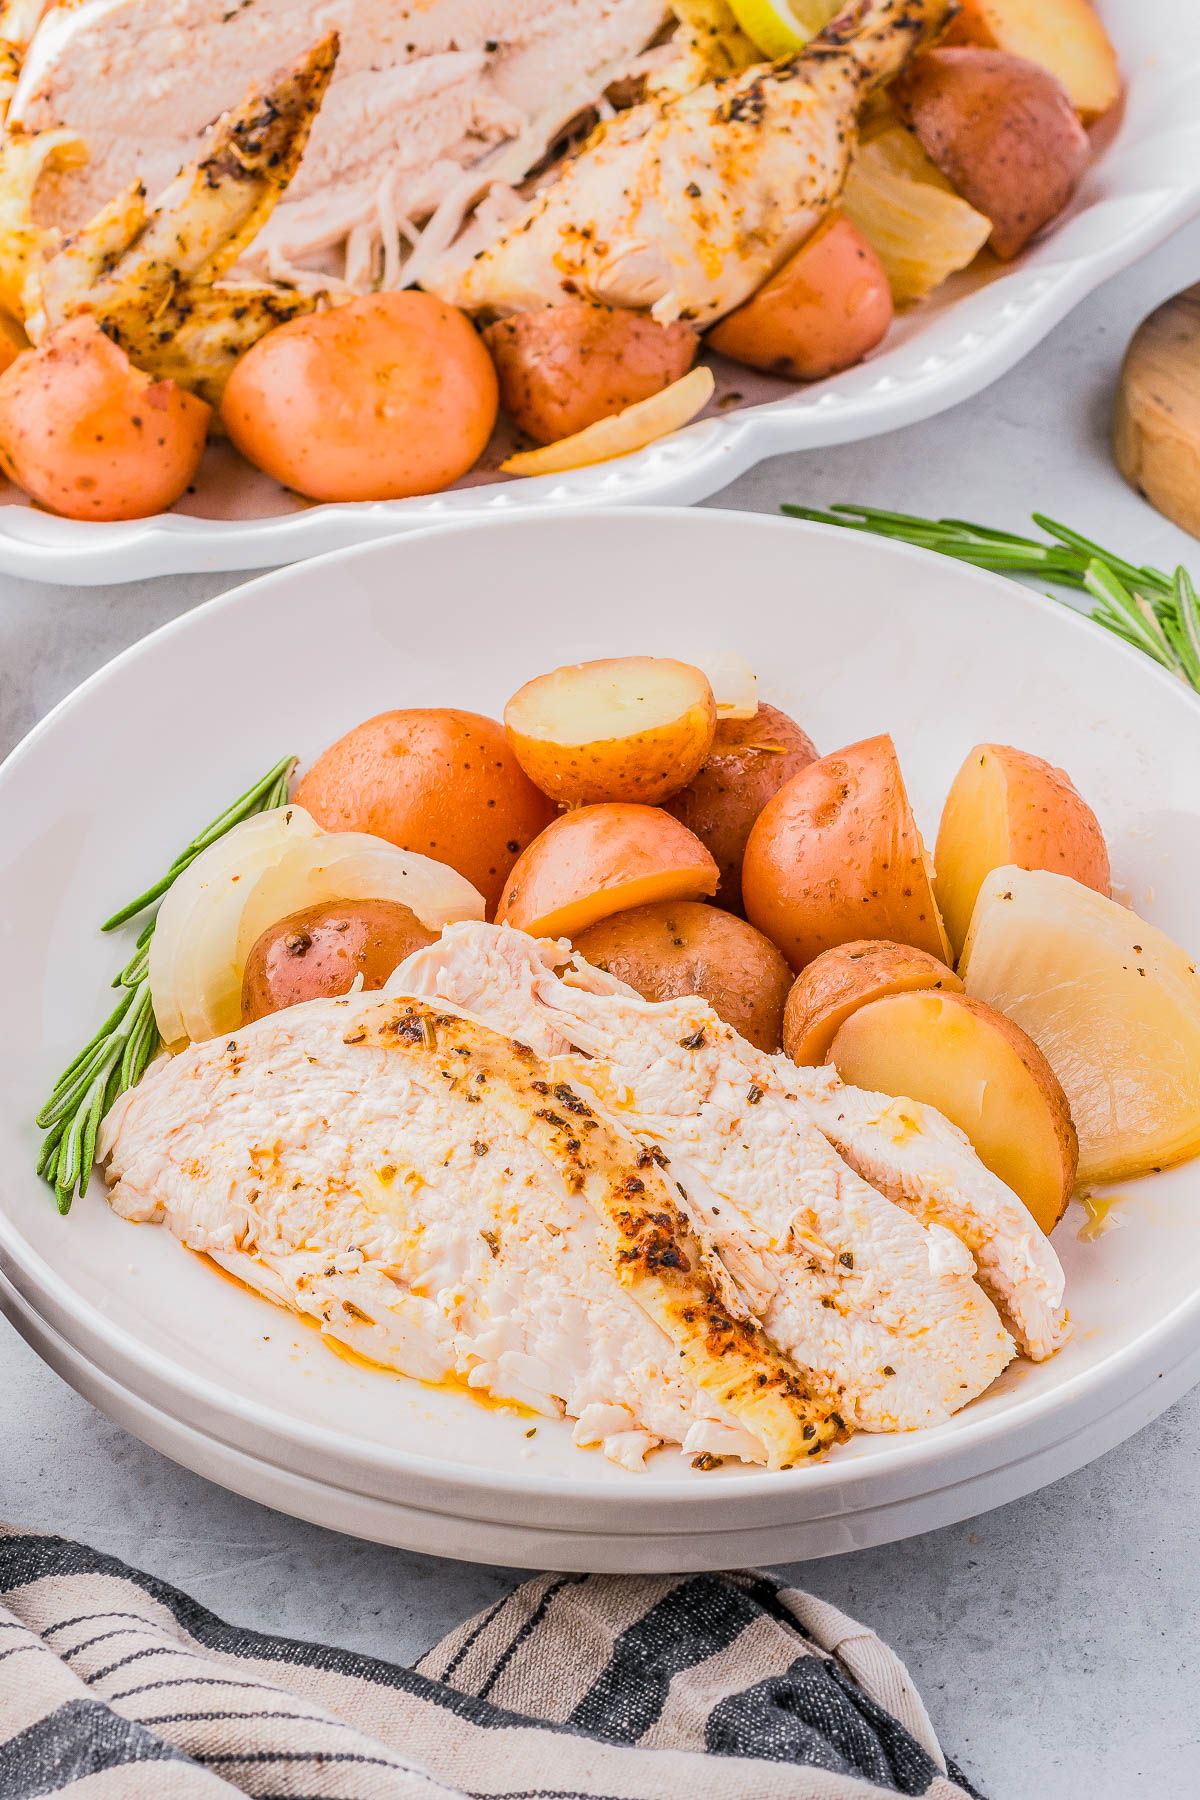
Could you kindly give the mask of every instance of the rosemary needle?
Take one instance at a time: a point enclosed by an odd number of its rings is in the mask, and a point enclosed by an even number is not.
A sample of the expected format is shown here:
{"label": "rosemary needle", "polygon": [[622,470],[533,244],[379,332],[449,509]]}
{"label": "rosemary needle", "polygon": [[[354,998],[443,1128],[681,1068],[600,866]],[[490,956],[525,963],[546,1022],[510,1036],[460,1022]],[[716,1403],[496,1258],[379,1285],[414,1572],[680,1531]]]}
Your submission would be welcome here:
{"label": "rosemary needle", "polygon": [[1042,514],[1031,515],[1047,538],[1039,541],[955,518],[934,519],[859,505],[839,504],[825,511],[785,503],[780,510],[787,515],[897,539],[1003,574],[1038,577],[1056,586],[1087,592],[1095,603],[1088,616],[1200,692],[1200,601],[1188,572],[1180,566],[1170,575],[1146,565],[1136,566],[1070,528]]}
{"label": "rosemary needle", "polygon": [[149,949],[159,902],[178,875],[210,845],[245,818],[287,803],[289,776],[296,758],[288,755],[190,842],[159,881],[106,920],[101,929],[110,932],[155,904],[155,912],[139,932],[131,956],[110,985],[121,993],[108,1018],[63,1072],[37,1117],[37,1126],[46,1133],[36,1165],[38,1175],[54,1187],[59,1213],[68,1213],[74,1193],[84,1194],[90,1179],[100,1121],[119,1095],[137,1084],[160,1045],[148,977]]}

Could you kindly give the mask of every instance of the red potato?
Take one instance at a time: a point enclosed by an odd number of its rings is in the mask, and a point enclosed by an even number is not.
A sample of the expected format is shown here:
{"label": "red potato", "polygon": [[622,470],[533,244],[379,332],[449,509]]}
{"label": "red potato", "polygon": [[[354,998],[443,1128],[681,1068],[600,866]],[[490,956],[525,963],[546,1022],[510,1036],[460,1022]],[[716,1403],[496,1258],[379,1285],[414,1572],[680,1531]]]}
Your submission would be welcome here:
{"label": "red potato", "polygon": [[770,799],[794,775],[817,759],[817,750],[805,732],[785,712],[763,703],[751,719],[719,719],[707,760],[689,785],[664,804],[669,811],[700,839],[716,861],[721,875],[716,897],[722,907],[735,913],[742,911],[742,861],[752,826]]}
{"label": "red potato", "polygon": [[1008,1017],[963,993],[929,990],[889,994],[853,1011],[838,1029],[826,1058],[849,1085],[931,1105],[966,1133],[982,1162],[1020,1197],[1042,1231],[1048,1234],[1062,1216],[1074,1188],[1080,1149],[1068,1102],[1057,1076],[1033,1040]]}
{"label": "red potato", "polygon": [[247,459],[299,493],[324,501],[381,500],[430,493],[445,488],[471,468],[489,441],[498,410],[498,387],[492,361],[467,316],[430,294],[410,290],[370,294],[341,307],[291,320],[265,336],[238,362],[224,392],[220,415],[232,441]]}
{"label": "red potato", "polygon": [[37,348],[20,352],[0,377],[0,468],[38,503],[68,518],[108,521],[141,518],[163,511],[177,500],[194,477],[204,451],[211,408],[171,380],[156,381],[132,365],[124,351],[107,338],[92,318],[84,315],[48,334]]}
{"label": "red potato", "polygon": [[948,964],[952,958],[932,891],[932,869],[910,807],[893,741],[885,735],[857,743],[813,763],[787,783],[762,811],[749,836],[743,866],[743,895],[748,919],[775,943],[797,971],[830,947],[868,937],[911,945]]}
{"label": "red potato", "polygon": [[745,921],[702,901],[674,900],[645,905],[606,917],[575,935],[572,946],[585,960],[628,984],[647,999],[657,1002],[695,994],[708,1001],[720,1018],[758,1048],[772,1054],[780,1049],[783,1015],[792,979],[786,962],[774,945]]}
{"label": "red potato", "polygon": [[968,203],[992,221],[989,246],[1000,259],[1009,260],[1068,204],[1089,162],[1090,143],[1062,84],[1046,70],[1006,52],[970,47],[937,47],[915,57],[889,91],[903,118],[913,129],[926,153]]}
{"label": "red potato", "polygon": [[713,740],[717,709],[708,677],[696,667],[667,658],[631,656],[564,666],[529,681],[506,703],[504,721],[507,737],[523,770],[540,789],[555,800],[566,805],[625,801],[655,805],[684,786],[702,766]]}
{"label": "red potato", "polygon": [[889,279],[877,254],[855,225],[837,212],[746,302],[710,329],[705,340],[711,348],[750,367],[798,380],[818,380],[855,365],[885,336],[894,315]]}
{"label": "red potato", "polygon": [[987,875],[994,869],[1012,864],[1026,870],[1043,869],[1069,876],[1107,897],[1110,891],[1110,868],[1107,846],[1097,818],[1064,771],[1031,754],[1009,746],[980,743],[969,752],[954,781],[944,807],[935,849],[935,893],[951,941],[957,953],[965,941],[977,895]]}
{"label": "red potato", "polygon": [[1090,0],[961,0],[961,9],[942,40],[946,44],[969,44],[1011,52],[1045,68],[1061,82],[1085,123],[1107,112],[1120,96],[1120,73],[1114,49]]}
{"label": "red potato", "polygon": [[484,716],[452,708],[409,708],[383,713],[357,726],[319,756],[302,779],[293,798],[326,830],[368,832],[456,869],[480,891],[491,911],[518,856],[556,815],[554,806],[521,771],[500,723]]}
{"label": "red potato", "polygon": [[834,946],[808,963],[789,988],[782,1028],[783,1049],[799,1065],[816,1065],[823,1062],[842,1024],[858,1009],[890,994],[923,989],[962,992],[963,982],[944,962],[909,945],[867,940]]}
{"label": "red potato", "polygon": [[311,999],[337,996],[347,992],[360,975],[364,990],[379,990],[407,955],[436,941],[437,933],[425,928],[410,907],[393,900],[371,900],[322,902],[289,915],[266,928],[253,944],[244,967],[242,993],[242,1023]]}
{"label": "red potato", "polygon": [[693,366],[698,346],[697,334],[687,323],[660,325],[648,316],[623,308],[576,301],[518,314],[488,326],[482,334],[497,370],[501,405],[521,431],[540,445],[552,444],[657,393],[682,377]]}
{"label": "red potato", "polygon": [[512,869],[497,910],[496,920],[540,937],[573,937],[604,917],[657,901],[710,898],[717,887],[717,866],[698,839],[663,809],[644,805],[615,803],[579,807],[557,817],[525,850]]}

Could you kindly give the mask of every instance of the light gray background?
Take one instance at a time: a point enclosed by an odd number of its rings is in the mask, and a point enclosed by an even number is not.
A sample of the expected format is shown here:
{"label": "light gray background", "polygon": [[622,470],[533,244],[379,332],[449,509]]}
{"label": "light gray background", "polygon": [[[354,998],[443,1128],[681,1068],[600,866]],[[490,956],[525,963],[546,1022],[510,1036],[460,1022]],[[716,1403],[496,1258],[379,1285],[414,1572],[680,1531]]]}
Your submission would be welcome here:
{"label": "light gray background", "polygon": [[[1044,1492],[964,1524],[890,1547],[787,1568],[783,1573],[873,1625],[907,1660],[946,1744],[992,1800],[1105,1800],[1200,1793],[1195,1667],[1200,1646],[1200,1391],[1194,1393],[1124,1446]],[[452,1563],[359,1543],[262,1509],[185,1472],[110,1424],[52,1374],[0,1319],[0,1517],[77,1537],[170,1579],[231,1620],[406,1660],[518,1578],[511,1571]],[[1200,224],[1089,299],[1023,365],[983,395],[930,422],[868,442],[777,459],[750,473],[710,503],[772,513],[780,502],[852,499],[928,514],[943,512],[1019,530],[1034,507],[1105,540],[1133,560],[1200,570],[1200,546],[1171,527],[1122,484],[1109,461],[1106,429],[1122,348],[1139,319],[1165,296],[1200,278]],[[74,592],[0,578],[0,748],[6,750],[60,697],[117,650],[231,582],[199,576]]]}

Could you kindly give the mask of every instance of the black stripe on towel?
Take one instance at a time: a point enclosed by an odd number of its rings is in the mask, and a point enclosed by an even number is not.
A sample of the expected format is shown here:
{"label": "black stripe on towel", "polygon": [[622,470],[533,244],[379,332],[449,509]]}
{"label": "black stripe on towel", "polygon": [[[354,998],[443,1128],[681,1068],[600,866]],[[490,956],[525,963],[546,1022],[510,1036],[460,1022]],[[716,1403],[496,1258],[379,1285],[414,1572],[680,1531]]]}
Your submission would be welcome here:
{"label": "black stripe on towel", "polygon": [[[332,1672],[411,1694],[482,1728],[508,1729],[529,1726],[531,1721],[523,1715],[460,1692],[405,1667],[335,1647],[272,1636],[225,1623],[194,1600],[168,1584],[109,1555],[55,1536],[0,1537],[0,1594],[13,1592],[34,1581],[83,1575],[102,1575],[134,1585],[164,1607],[195,1643],[221,1654],[253,1660],[272,1661]],[[571,1731],[569,1726],[538,1720],[535,1728],[552,1733]],[[187,1655],[187,1645],[163,1647]]]}
{"label": "black stripe on towel", "polygon": [[567,1723],[580,1732],[635,1744],[661,1715],[673,1677],[731,1645],[742,1632],[761,1617],[761,1609],[752,1597],[718,1577],[699,1576],[683,1581],[616,1639],[607,1667],[576,1706]]}
{"label": "black stripe on towel", "polygon": [[19,1795],[25,1800],[57,1792],[86,1777],[119,1767],[151,1761],[190,1762],[189,1758],[142,1727],[113,1712],[102,1702],[81,1697],[70,1701],[0,1745],[0,1795]]}

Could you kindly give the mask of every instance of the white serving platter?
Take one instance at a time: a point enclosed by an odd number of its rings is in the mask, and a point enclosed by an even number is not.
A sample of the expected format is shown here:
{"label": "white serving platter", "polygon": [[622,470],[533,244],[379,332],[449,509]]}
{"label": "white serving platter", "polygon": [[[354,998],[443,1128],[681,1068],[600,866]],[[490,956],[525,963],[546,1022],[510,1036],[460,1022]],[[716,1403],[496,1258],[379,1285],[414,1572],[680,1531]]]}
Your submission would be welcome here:
{"label": "white serving platter", "polygon": [[1200,1373],[1200,1164],[1125,1187],[1118,1231],[1083,1243],[1076,1206],[1054,1237],[1067,1271],[1075,1338],[1047,1365],[1018,1364],[950,1424],[924,1433],[857,1438],[808,1470],[699,1472],[668,1451],[636,1477],[570,1445],[567,1425],[529,1420],[334,1358],[313,1331],[219,1276],[162,1230],[117,1220],[96,1183],[64,1221],[34,1174],[34,1112],[56,1073],[98,1021],[122,947],[96,933],[96,922],[164,866],[193,831],[286,750],[308,758],[355,721],[391,705],[454,703],[495,714],[522,679],[556,662],[636,650],[685,656],[736,647],[762,672],[764,696],[794,713],[824,750],[885,729],[893,734],[926,832],[964,752],[977,740],[1012,741],[1066,766],[1097,809],[1111,843],[1116,882],[1147,917],[1195,949],[1200,858],[1200,703],[1178,682],[1065,608],[962,565],[851,533],[737,514],[647,509],[475,523],[371,545],[267,576],[186,615],[116,659],[53,712],[0,769],[0,928],[6,953],[5,1039],[0,1049],[0,1301],[35,1346],[82,1392],[159,1448],[231,1487],[338,1528],[447,1554],[542,1566],[680,1568],[823,1554],[933,1528],[1057,1478],[1145,1423]]}
{"label": "white serving platter", "polygon": [[391,502],[315,505],[299,500],[241,462],[227,445],[210,448],[195,491],[170,513],[145,521],[105,524],[65,520],[30,506],[16,489],[0,481],[0,572],[77,585],[103,584],[180,571],[262,568],[423,527],[477,517],[554,514],[581,506],[688,504],[713,493],[765,457],[868,437],[922,420],[978,392],[1019,361],[1092,289],[1154,247],[1200,210],[1200,7],[1188,0],[1097,0],[1118,52],[1127,87],[1121,110],[1095,130],[1098,154],[1068,214],[1011,265],[988,264],[945,284],[932,299],[900,315],[882,346],[858,367],[822,382],[796,387],[716,359],[719,391],[707,414],[688,428],[634,455],[561,476],[513,480],[477,469],[456,489],[436,496]]}

